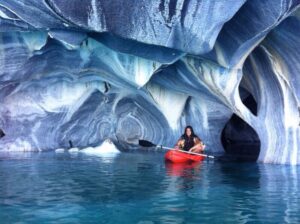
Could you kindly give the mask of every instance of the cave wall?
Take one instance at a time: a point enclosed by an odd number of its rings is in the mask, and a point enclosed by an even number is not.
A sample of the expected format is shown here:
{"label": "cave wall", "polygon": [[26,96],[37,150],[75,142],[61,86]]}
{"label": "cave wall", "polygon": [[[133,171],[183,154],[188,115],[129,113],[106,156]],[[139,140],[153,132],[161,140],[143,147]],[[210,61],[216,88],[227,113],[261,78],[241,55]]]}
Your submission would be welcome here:
{"label": "cave wall", "polygon": [[[213,154],[222,152],[221,135],[223,129],[233,113],[255,130],[261,142],[259,162],[299,164],[299,113],[298,98],[300,93],[298,87],[300,67],[299,60],[300,0],[263,0],[205,1],[197,0],[175,1],[114,1],[89,0],[84,3],[77,1],[0,0],[0,127],[6,135],[0,139],[0,150],[30,151],[51,150],[60,147],[68,147],[70,139],[78,148],[96,145],[108,137],[129,146],[137,143],[137,139],[146,139],[162,145],[172,146],[186,125],[191,124]],[[253,114],[242,101],[239,88],[247,90],[257,102],[257,114]]]}

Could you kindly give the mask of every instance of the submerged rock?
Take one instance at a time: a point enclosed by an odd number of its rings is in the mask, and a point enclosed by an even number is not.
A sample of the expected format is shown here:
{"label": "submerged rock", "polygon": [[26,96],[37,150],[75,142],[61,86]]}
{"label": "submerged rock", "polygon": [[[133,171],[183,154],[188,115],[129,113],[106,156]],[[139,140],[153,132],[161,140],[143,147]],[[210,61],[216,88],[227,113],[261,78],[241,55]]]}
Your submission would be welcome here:
{"label": "submerged rock", "polygon": [[[299,131],[299,97],[300,21],[299,0],[223,0],[217,1],[189,0],[175,1],[171,0],[155,1],[130,0],[126,1],[113,0],[61,1],[57,0],[37,1],[2,0],[0,7],[0,128],[5,134],[0,140],[0,150],[13,151],[39,151],[70,147],[70,140],[78,149],[98,145],[108,138],[124,147],[138,144],[138,139],[145,139],[161,145],[172,146],[187,124],[191,124],[212,153],[224,152],[220,135],[233,113],[254,129],[260,141],[258,162],[300,164]],[[257,104],[257,113],[253,113],[242,101],[251,95]]]}

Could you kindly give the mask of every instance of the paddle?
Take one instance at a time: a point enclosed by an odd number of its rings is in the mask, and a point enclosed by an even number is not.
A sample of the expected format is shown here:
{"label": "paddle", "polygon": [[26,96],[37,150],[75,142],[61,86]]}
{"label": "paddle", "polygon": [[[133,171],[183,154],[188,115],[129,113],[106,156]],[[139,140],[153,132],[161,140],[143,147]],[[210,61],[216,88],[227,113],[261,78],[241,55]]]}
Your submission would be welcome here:
{"label": "paddle", "polygon": [[196,155],[200,155],[208,158],[212,158],[213,160],[214,156],[212,156],[204,154],[197,153],[191,152],[186,151],[172,148],[163,146],[160,146],[152,143],[152,142],[145,140],[139,140],[139,145],[145,147],[154,147],[166,149],[171,150],[175,150],[190,154]]}

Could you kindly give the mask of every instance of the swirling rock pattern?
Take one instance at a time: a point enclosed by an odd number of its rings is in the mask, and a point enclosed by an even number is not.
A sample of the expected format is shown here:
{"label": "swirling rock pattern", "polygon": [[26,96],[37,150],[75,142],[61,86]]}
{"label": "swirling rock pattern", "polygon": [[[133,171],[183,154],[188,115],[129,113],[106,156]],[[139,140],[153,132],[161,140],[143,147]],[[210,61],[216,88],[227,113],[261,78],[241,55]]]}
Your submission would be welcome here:
{"label": "swirling rock pattern", "polygon": [[[106,137],[128,146],[136,144],[138,139],[147,139],[156,143],[171,146],[181,133],[185,125],[192,124],[212,152],[223,152],[220,134],[233,113],[249,124],[258,133],[261,143],[259,162],[300,164],[299,102],[300,44],[300,0],[157,0],[151,1],[137,0],[119,1],[89,0],[85,1],[33,0],[0,0],[0,128],[5,134],[0,140],[0,149],[32,151],[67,147],[70,140],[76,148],[99,145]],[[257,115],[253,114],[241,101],[244,93],[253,95],[258,107]]]}

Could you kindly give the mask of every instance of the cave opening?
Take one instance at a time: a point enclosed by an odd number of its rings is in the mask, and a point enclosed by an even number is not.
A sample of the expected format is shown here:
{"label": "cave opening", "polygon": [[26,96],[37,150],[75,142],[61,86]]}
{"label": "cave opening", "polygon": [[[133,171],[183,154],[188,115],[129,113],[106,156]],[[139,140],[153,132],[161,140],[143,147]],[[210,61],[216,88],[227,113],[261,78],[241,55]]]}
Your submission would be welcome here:
{"label": "cave opening", "polygon": [[[228,156],[238,161],[256,161],[259,155],[260,151],[260,145],[261,145],[259,137],[255,130],[248,124],[239,117],[237,115],[233,114],[229,121],[226,124],[222,132],[221,136],[221,140],[222,144],[227,156]],[[246,107],[255,115],[257,115],[257,104],[253,96],[248,92],[247,94],[244,89],[240,89],[240,92],[243,91],[243,95],[242,100]]]}
{"label": "cave opening", "polygon": [[0,128],[0,138],[4,137],[5,135],[4,131]]}

